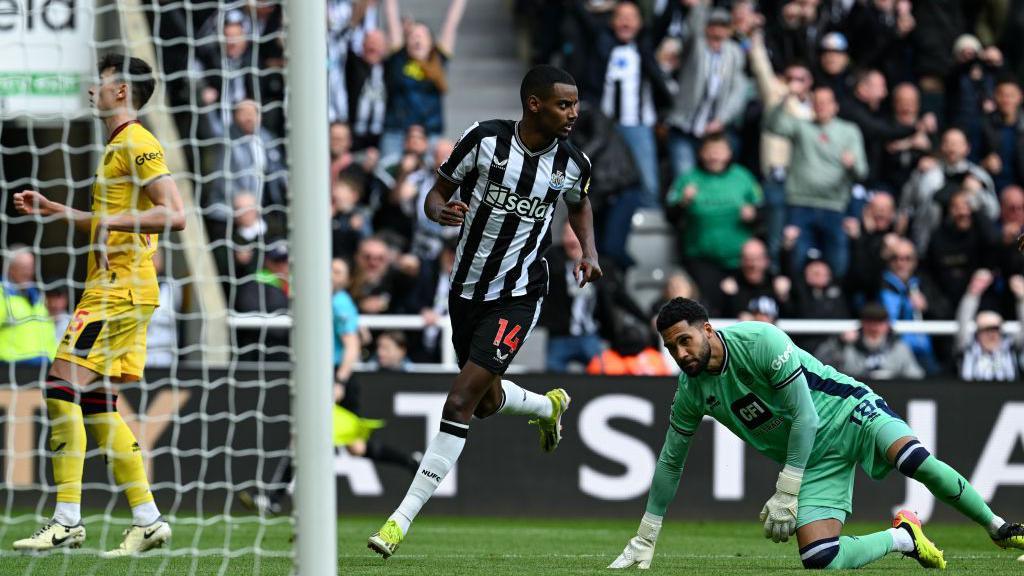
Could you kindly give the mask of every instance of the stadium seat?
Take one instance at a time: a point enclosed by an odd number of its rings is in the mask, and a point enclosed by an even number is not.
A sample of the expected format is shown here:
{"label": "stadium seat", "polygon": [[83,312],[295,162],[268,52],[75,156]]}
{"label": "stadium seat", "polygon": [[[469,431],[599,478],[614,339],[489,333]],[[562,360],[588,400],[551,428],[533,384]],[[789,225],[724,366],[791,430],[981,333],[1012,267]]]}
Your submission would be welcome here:
{"label": "stadium seat", "polygon": [[633,227],[627,245],[627,250],[641,266],[656,267],[664,267],[677,263],[675,232],[664,216],[660,209],[641,209],[633,215]]}
{"label": "stadium seat", "polygon": [[626,282],[628,291],[642,309],[647,310],[661,298],[664,282],[671,273],[675,271],[676,267],[671,265],[663,265],[651,266],[645,262],[634,267],[627,272]]}

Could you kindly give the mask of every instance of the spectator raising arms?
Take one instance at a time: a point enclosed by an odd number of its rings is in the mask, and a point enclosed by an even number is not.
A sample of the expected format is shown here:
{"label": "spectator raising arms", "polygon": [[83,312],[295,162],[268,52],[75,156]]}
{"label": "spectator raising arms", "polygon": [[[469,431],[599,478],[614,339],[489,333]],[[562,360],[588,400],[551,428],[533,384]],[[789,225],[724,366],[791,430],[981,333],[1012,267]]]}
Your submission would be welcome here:
{"label": "spectator raising arms", "polygon": [[591,54],[583,81],[582,97],[589,99],[599,106],[603,114],[615,121],[640,169],[645,193],[643,206],[657,207],[660,199],[660,188],[658,178],[658,160],[654,129],[660,111],[667,109],[671,103],[671,93],[655,58],[654,50],[665,30],[663,25],[654,30],[643,26],[640,7],[633,2],[619,1],[607,26],[603,25],[585,8],[583,0],[576,0],[573,5],[575,14],[584,32],[584,37],[591,42]]}
{"label": "spectator raising arms", "polygon": [[[755,31],[751,37],[749,57],[751,70],[755,78],[759,95],[765,108],[772,109],[784,103],[785,113],[794,118],[810,121],[813,117],[810,96],[813,79],[810,70],[803,64],[788,64],[781,79],[774,74],[765,44],[763,31]],[[785,218],[785,184],[791,156],[791,147],[789,141],[768,131],[762,131],[760,146],[761,168],[764,179],[764,217],[766,228],[766,239],[773,262],[777,265]]]}
{"label": "spectator raising arms", "polygon": [[842,222],[850,200],[852,183],[867,176],[867,166],[861,133],[855,124],[836,118],[838,108],[833,90],[827,87],[818,87],[813,94],[814,122],[788,116],[784,102],[770,112],[766,121],[767,129],[790,140],[794,144],[791,169],[786,182],[786,199],[789,224],[799,227],[800,232],[793,265],[796,270],[802,268],[803,259],[812,244],[819,248],[836,275],[844,276],[847,266],[847,248]]}
{"label": "spectator raising arms", "polygon": [[382,157],[386,158],[401,151],[405,131],[412,125],[422,125],[430,137],[440,136],[444,130],[443,96],[448,90],[446,66],[448,61],[454,53],[457,29],[466,5],[466,0],[451,0],[439,37],[435,40],[429,28],[424,23],[414,22],[406,29],[400,20],[398,0],[385,0],[385,8],[391,52],[385,63],[388,95],[384,131],[380,147]]}
{"label": "spectator raising arms", "polygon": [[747,82],[744,73],[746,58],[741,48],[731,38],[731,14],[722,8],[711,9],[708,0],[681,0],[690,10],[687,20],[689,33],[683,47],[681,66],[676,78],[678,87],[675,104],[668,118],[669,130],[669,148],[673,177],[687,173],[696,163],[695,151],[699,140],[705,135],[724,131],[743,111],[747,96]]}
{"label": "spectator raising arms", "polygon": [[[992,283],[993,277],[990,271],[981,268],[974,275],[957,309],[957,319],[959,326],[957,345],[959,356],[959,377],[964,380],[999,381],[1011,381],[1017,379],[1021,369],[1022,337],[1020,332],[1015,339],[1002,334],[1002,317],[997,312],[989,310],[978,312],[981,297]],[[1009,286],[1015,301],[1015,311],[1019,320],[1024,320],[1024,277],[1016,275],[1009,279]],[[972,331],[972,320],[975,326]]]}

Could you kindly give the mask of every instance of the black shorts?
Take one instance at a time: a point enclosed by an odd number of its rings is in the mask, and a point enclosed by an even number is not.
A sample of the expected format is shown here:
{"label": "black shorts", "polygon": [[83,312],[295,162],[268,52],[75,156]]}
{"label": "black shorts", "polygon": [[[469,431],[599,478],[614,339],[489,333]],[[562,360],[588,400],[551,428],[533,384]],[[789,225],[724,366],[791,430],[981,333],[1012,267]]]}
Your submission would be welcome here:
{"label": "black shorts", "polygon": [[469,360],[495,374],[503,374],[521,348],[537,320],[541,308],[542,298],[531,296],[485,301],[472,301],[453,294],[449,298],[449,312],[453,333],[452,339],[460,370]]}

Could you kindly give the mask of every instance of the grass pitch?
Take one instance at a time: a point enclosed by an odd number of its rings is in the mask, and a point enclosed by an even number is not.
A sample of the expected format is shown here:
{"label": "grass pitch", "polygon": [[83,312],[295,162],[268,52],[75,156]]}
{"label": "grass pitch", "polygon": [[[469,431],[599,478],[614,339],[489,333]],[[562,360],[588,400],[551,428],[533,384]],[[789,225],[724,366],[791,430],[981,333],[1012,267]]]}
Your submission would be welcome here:
{"label": "grass pitch", "polygon": [[[384,517],[346,517],[338,522],[340,574],[379,575],[543,575],[610,574],[604,570],[635,532],[637,520],[604,520],[440,518],[423,515],[396,555],[385,562],[365,548],[366,537],[379,526]],[[68,576],[173,575],[285,575],[291,573],[291,522],[280,517],[263,526],[253,517],[195,519],[177,518],[172,548],[136,559],[100,560],[95,553],[101,547],[115,547],[126,523],[104,525],[98,518],[87,519],[88,537],[84,550],[38,556],[17,555],[10,551],[10,543],[36,529],[36,519],[27,516],[0,523],[0,575]],[[650,575],[661,574],[803,574],[794,541],[777,545],[762,538],[760,524],[753,522],[665,522]],[[944,550],[952,574],[1024,574],[1024,562],[1016,562],[1017,553],[998,550],[978,527],[967,525],[926,525],[927,534]],[[915,562],[895,554],[855,573],[867,575],[897,575],[922,570]],[[883,523],[849,525],[844,534],[865,533],[885,528]]]}

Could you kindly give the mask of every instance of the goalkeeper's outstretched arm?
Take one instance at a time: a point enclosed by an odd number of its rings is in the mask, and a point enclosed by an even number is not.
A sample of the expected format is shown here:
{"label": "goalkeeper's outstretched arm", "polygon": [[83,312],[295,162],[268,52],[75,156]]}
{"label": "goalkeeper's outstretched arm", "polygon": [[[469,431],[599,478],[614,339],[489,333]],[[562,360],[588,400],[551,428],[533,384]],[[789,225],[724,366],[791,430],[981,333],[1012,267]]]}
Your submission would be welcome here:
{"label": "goalkeeper's outstretched arm", "polygon": [[608,567],[614,569],[628,568],[635,565],[641,569],[648,569],[653,558],[656,542],[662,523],[663,518],[669,505],[675,497],[688,451],[691,435],[684,434],[671,425],[660,453],[648,498],[646,510],[635,537],[631,539],[623,551]]}

